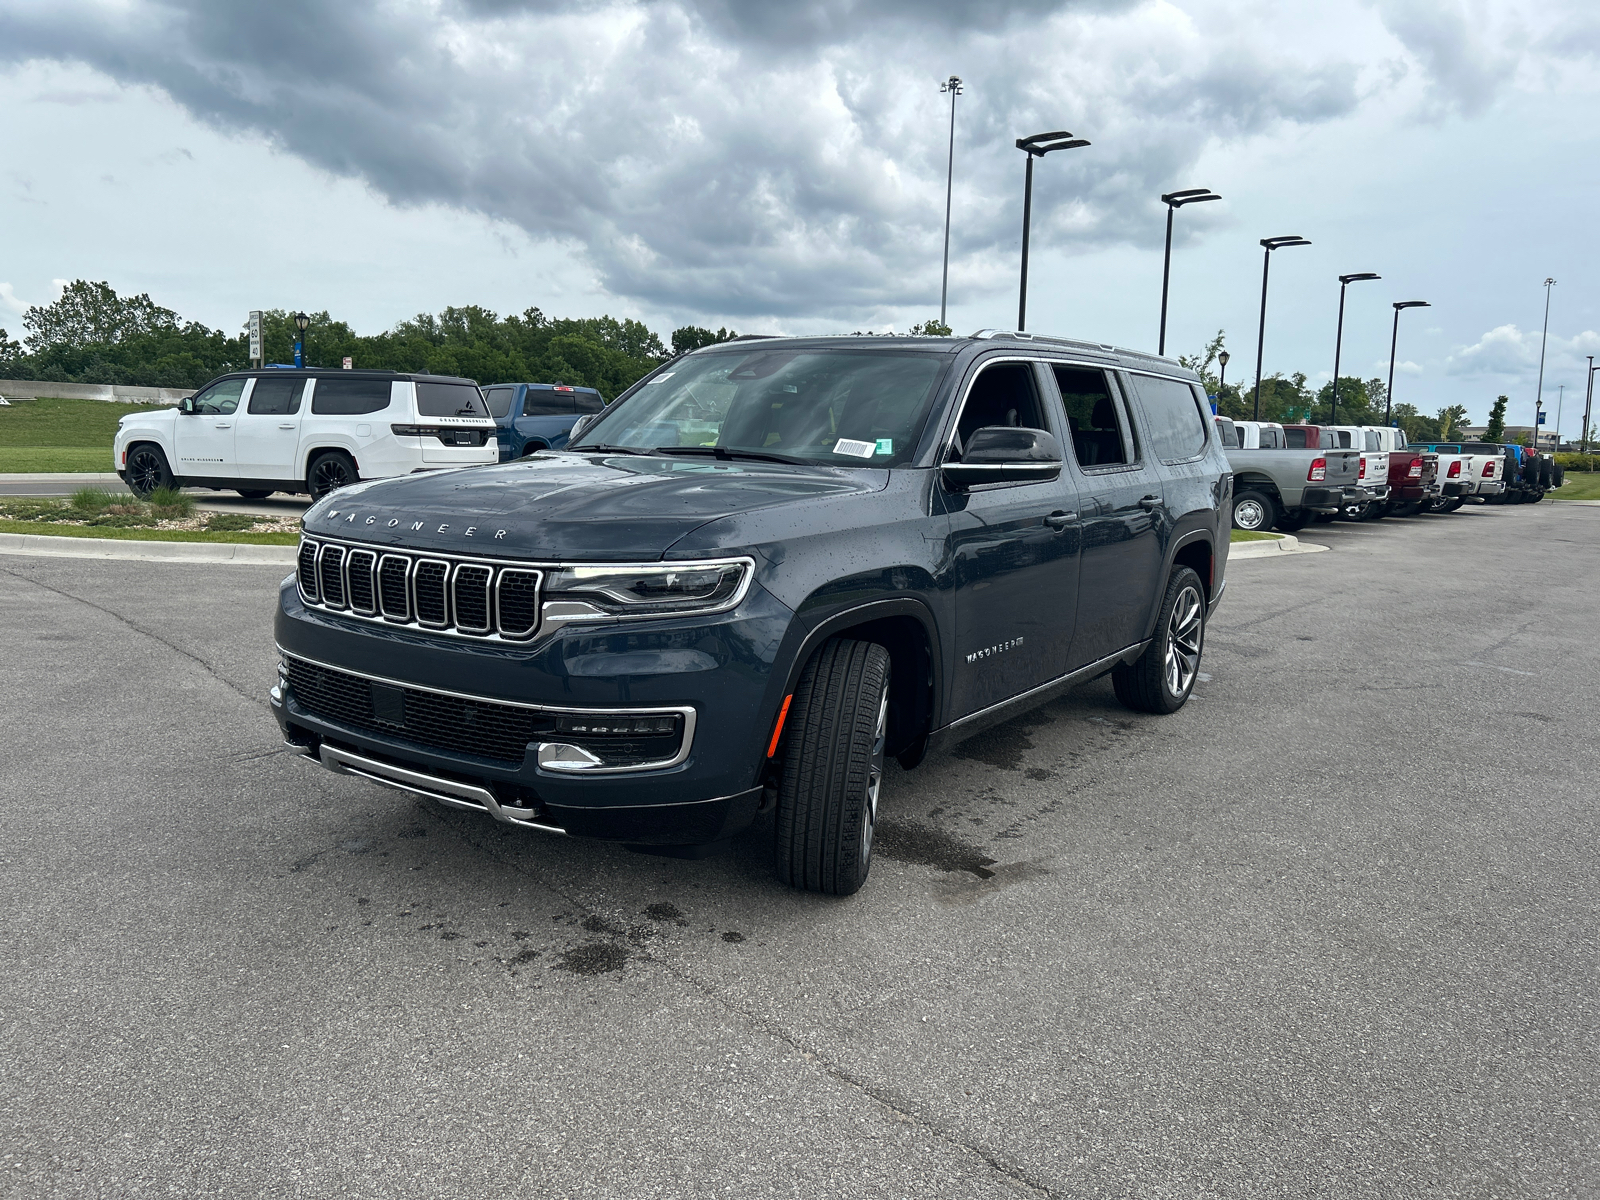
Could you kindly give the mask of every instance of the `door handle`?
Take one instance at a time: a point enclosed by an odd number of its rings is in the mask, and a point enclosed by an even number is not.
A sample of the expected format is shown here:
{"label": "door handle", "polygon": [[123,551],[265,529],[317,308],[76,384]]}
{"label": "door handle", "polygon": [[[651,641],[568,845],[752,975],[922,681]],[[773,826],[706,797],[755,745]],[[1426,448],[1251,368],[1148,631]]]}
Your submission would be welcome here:
{"label": "door handle", "polygon": [[215,428],[222,429],[228,429],[232,427],[231,423],[216,423]]}
{"label": "door handle", "polygon": [[1148,495],[1141,498],[1138,502],[1138,506],[1147,511],[1152,511],[1163,506],[1163,502],[1160,497],[1153,495]]}
{"label": "door handle", "polygon": [[1057,511],[1043,518],[1043,524],[1057,530],[1062,530],[1077,520],[1078,513],[1067,511]]}
{"label": "door handle", "polygon": [[277,427],[283,430],[292,430],[297,427],[292,423],[283,423]]}

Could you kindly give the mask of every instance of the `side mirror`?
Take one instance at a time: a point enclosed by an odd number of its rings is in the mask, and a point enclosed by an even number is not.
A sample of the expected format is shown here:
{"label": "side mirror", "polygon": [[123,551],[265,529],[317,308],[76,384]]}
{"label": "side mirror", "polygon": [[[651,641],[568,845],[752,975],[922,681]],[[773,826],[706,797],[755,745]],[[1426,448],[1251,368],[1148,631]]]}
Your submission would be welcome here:
{"label": "side mirror", "polygon": [[1058,478],[1063,466],[1063,454],[1057,439],[1046,430],[1003,426],[979,428],[970,435],[960,461],[943,463],[942,474],[947,485],[958,489],[985,484],[1009,482],[1043,482]]}
{"label": "side mirror", "polygon": [[192,415],[196,410],[194,399],[190,396],[179,401],[178,409],[180,413]]}
{"label": "side mirror", "polygon": [[578,417],[571,428],[568,437],[569,443],[576,440],[587,426],[593,422],[595,414],[586,414]]}

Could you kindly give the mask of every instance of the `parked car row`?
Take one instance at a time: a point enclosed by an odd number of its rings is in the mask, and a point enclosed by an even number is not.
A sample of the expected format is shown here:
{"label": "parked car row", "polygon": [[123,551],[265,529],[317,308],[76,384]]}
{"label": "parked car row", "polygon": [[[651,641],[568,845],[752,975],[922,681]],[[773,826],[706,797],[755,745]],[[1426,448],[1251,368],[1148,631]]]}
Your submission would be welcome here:
{"label": "parked car row", "polygon": [[1533,503],[1564,482],[1564,471],[1551,457],[1520,446],[1481,442],[1409,443],[1403,431],[1395,427],[1341,426],[1242,421],[1216,416],[1214,420],[1234,471],[1233,526],[1241,530],[1293,532],[1314,521],[1361,520],[1455,511],[1467,503]]}

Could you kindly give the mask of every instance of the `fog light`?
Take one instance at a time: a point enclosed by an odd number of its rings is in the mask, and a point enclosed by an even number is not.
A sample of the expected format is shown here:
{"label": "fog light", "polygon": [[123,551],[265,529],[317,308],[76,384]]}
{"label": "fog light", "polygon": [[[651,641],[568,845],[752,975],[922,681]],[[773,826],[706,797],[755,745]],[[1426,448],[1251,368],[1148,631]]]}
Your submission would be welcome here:
{"label": "fog light", "polygon": [[678,718],[672,715],[635,717],[598,715],[593,717],[563,715],[556,718],[556,729],[558,733],[596,737],[622,736],[629,737],[670,735],[676,731]]}

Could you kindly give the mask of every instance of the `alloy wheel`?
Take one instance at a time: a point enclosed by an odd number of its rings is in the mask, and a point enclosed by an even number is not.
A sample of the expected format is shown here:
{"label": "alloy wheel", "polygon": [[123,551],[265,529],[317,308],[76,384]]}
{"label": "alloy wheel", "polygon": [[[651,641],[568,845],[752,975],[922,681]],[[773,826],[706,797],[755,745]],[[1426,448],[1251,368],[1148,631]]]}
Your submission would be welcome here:
{"label": "alloy wheel", "polygon": [[351,482],[350,473],[343,462],[336,458],[328,458],[318,464],[313,476],[313,485],[318,498],[333,490],[347,486]]}
{"label": "alloy wheel", "polygon": [[886,759],[885,751],[889,697],[888,681],[885,679],[877,715],[869,767],[865,812],[862,824],[861,847],[861,861],[864,867],[870,857],[875,832],[876,814]]}
{"label": "alloy wheel", "polygon": [[139,449],[131,456],[127,468],[127,480],[131,491],[140,496],[148,495],[162,484],[163,465],[158,455],[153,451],[146,449]]}
{"label": "alloy wheel", "polygon": [[1165,676],[1168,689],[1173,696],[1186,695],[1198,672],[1203,634],[1203,610],[1201,598],[1194,587],[1185,587],[1178,596],[1174,604],[1168,624],[1165,664]]}

